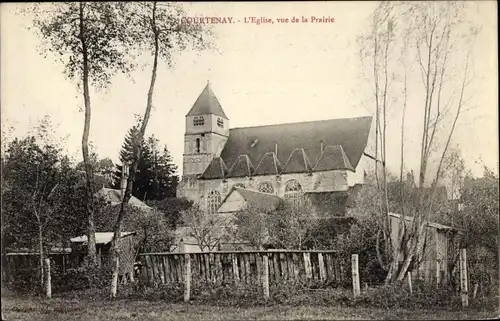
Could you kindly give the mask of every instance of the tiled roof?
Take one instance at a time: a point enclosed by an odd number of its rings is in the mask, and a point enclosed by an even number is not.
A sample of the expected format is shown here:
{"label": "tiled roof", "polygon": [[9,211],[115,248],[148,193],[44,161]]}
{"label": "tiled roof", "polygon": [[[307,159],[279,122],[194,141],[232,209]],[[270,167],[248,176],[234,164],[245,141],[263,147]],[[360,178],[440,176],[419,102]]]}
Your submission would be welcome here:
{"label": "tiled roof", "polygon": [[[112,205],[116,205],[121,204],[121,191],[122,190],[118,189],[103,188],[96,193],[101,196]],[[150,207],[132,195],[128,203],[131,205],[148,209],[152,209]]]}
{"label": "tiled roof", "polygon": [[230,167],[240,155],[246,154],[252,163],[259,164],[267,152],[276,152],[278,159],[283,163],[288,160],[294,149],[302,148],[310,161],[315,165],[320,158],[322,151],[321,145],[342,146],[345,155],[352,167],[356,168],[365,149],[373,117],[351,118],[306,122],[293,123],[231,129],[228,140],[221,154],[222,159]]}
{"label": "tiled roof", "polygon": [[279,175],[281,172],[282,167],[280,162],[274,152],[269,152],[264,155],[264,156],[258,165],[253,174],[254,176],[259,175]]}
{"label": "tiled roof", "polygon": [[267,210],[265,211],[275,210],[279,205],[282,200],[281,198],[273,194],[265,193],[251,190],[237,187],[234,187],[231,191],[222,202],[223,203],[231,194],[236,192],[240,194],[246,202],[249,207],[254,209]]}
{"label": "tiled roof", "polygon": [[208,82],[206,86],[203,90],[186,116],[195,116],[211,114],[222,117],[228,119],[223,110],[219,102],[211,88]]}
{"label": "tiled roof", "polygon": [[322,151],[321,155],[313,169],[313,171],[341,170],[347,170],[356,171],[351,165],[343,149],[342,145],[333,146],[329,145]]}
{"label": "tiled roof", "polygon": [[211,162],[207,168],[201,176],[201,178],[206,179],[220,179],[225,178],[228,172],[228,171],[227,167],[221,157],[214,157]]}
{"label": "tiled roof", "polygon": [[251,162],[247,155],[240,155],[234,163],[230,169],[227,175],[227,177],[244,177],[251,176],[254,170],[254,167]]}
{"label": "tiled roof", "polygon": [[296,173],[311,172],[312,168],[311,164],[303,148],[297,148],[292,151],[281,172],[282,174],[289,173]]}

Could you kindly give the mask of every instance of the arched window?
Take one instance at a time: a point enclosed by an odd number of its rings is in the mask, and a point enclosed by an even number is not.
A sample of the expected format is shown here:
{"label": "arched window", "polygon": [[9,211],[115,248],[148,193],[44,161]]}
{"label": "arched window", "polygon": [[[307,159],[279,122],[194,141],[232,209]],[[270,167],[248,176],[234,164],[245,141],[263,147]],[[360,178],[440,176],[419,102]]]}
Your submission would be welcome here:
{"label": "arched window", "polygon": [[259,184],[258,190],[261,192],[265,193],[274,194],[274,189],[270,182],[263,182]]}
{"label": "arched window", "polygon": [[196,147],[197,153],[200,153],[200,138],[197,138],[196,141]]}
{"label": "arched window", "polygon": [[296,208],[300,205],[302,197],[302,188],[299,182],[298,181],[293,179],[293,180],[288,181],[285,186],[285,190],[284,199],[290,203],[294,208]]}
{"label": "arched window", "polygon": [[209,192],[207,200],[208,204],[207,203],[208,212],[211,214],[216,213],[220,205],[221,201],[221,196],[219,192],[215,190],[213,190]]}
{"label": "arched window", "polygon": [[233,185],[233,188],[245,188],[245,185],[241,183],[236,183],[238,184]]}

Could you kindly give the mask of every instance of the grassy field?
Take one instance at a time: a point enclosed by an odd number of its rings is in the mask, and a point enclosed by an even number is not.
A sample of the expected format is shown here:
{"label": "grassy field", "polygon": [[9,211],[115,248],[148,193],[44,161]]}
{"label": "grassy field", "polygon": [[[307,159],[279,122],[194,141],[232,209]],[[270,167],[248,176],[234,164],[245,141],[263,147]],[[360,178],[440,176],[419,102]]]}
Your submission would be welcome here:
{"label": "grassy field", "polygon": [[464,311],[389,310],[330,306],[288,306],[284,305],[258,306],[249,308],[223,307],[213,304],[184,304],[163,302],[120,300],[113,301],[105,300],[98,301],[62,299],[63,298],[45,299],[26,297],[6,296],[2,295],[2,312],[6,320],[45,320],[49,321],[84,320],[97,320],[109,321],[140,320],[148,321],[157,320],[347,320],[388,319],[399,320],[410,319],[451,320],[480,319],[493,318],[494,314],[490,312]]}

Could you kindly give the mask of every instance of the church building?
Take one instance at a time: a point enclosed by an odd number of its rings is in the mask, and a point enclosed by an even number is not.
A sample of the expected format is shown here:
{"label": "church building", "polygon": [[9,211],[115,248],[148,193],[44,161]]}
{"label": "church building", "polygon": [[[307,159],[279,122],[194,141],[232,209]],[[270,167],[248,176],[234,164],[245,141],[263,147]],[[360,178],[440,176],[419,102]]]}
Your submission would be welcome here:
{"label": "church building", "polygon": [[[323,196],[346,193],[363,183],[365,172],[365,163],[372,161],[364,155],[372,121],[371,117],[348,118],[235,128],[230,128],[229,119],[208,83],[185,117],[186,125],[184,140],[183,169],[182,179],[178,187],[177,196],[191,199],[209,213],[217,213],[236,211],[232,202],[237,198],[246,198],[256,202],[279,198],[293,202],[303,195],[308,194],[319,199]],[[322,214],[338,215],[335,208],[325,207]]]}

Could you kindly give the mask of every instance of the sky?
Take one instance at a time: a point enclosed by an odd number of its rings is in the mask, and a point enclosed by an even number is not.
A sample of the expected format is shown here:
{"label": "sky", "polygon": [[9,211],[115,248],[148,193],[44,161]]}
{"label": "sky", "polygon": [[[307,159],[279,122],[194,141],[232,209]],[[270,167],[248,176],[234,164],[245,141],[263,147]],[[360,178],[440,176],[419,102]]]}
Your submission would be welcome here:
{"label": "sky", "polygon": [[[367,30],[369,16],[378,3],[349,1],[345,2],[236,3],[200,2],[186,4],[189,16],[232,17],[237,23],[214,25],[219,51],[198,53],[187,51],[174,57],[176,66],[170,68],[160,63],[154,98],[154,108],[146,134],[156,136],[171,152],[180,172],[182,164],[185,116],[208,81],[229,118],[230,127],[240,127],[371,115],[372,106],[358,55],[359,47],[356,40],[360,33]],[[44,58],[38,50],[41,40],[27,28],[31,23],[29,17],[16,15],[15,11],[24,4],[1,4],[1,125],[14,128],[6,139],[27,134],[45,115],[50,115],[58,136],[66,137],[67,150],[77,161],[81,160],[81,138],[83,127],[83,98],[75,82],[66,79],[62,72],[63,67],[50,57]],[[483,164],[494,168],[498,167],[498,86],[496,1],[477,1],[472,4],[468,14],[469,18],[481,24],[482,29],[475,46],[473,96],[470,101],[471,107],[460,120],[451,144],[460,148],[468,166],[475,174],[481,175]],[[137,70],[128,76],[119,75],[113,78],[111,86],[104,90],[92,90],[92,115],[90,139],[100,157],[108,157],[117,162],[119,151],[127,131],[135,122],[134,114],[142,114],[145,107],[151,64],[146,64],[145,68]],[[406,122],[408,142],[405,153],[407,170],[417,166],[418,146],[422,98],[414,95]],[[400,114],[390,114],[388,163],[397,171],[399,155],[398,138]],[[277,23],[277,18],[303,17],[326,18],[334,23]],[[245,17],[267,18],[274,19],[274,24],[243,23]]]}

